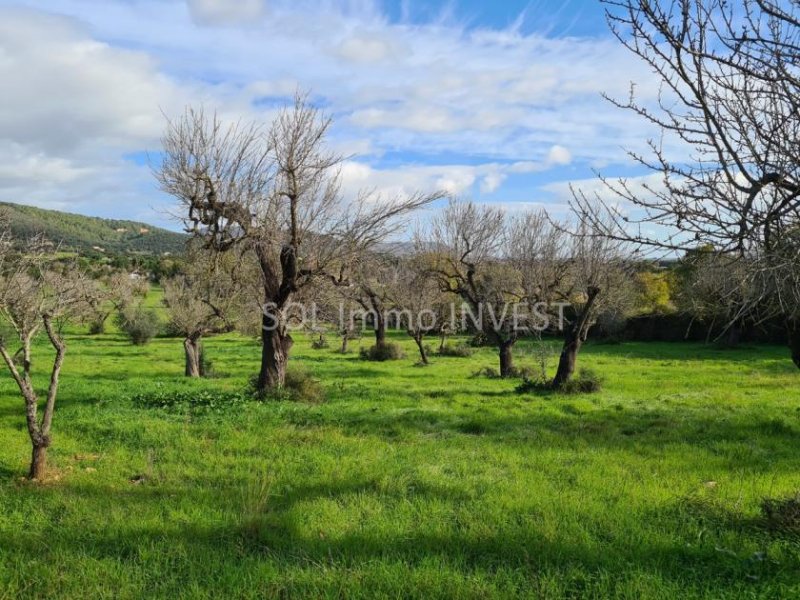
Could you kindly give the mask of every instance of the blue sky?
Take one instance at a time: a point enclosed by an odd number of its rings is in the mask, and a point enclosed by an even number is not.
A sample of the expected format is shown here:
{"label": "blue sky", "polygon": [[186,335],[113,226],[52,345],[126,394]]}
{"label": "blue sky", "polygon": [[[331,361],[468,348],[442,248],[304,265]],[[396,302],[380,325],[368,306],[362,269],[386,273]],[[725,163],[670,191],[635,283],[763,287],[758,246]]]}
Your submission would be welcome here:
{"label": "blue sky", "polygon": [[645,103],[658,93],[652,76],[608,34],[599,1],[483,1],[293,0],[23,0],[0,3],[0,76],[7,84],[0,110],[0,199],[89,214],[139,219],[176,228],[169,216],[175,205],[154,187],[146,156],[157,157],[164,116],[179,114],[188,103],[216,109],[224,118],[267,120],[296,89],[309,90],[335,119],[330,145],[350,157],[342,170],[344,194],[355,194],[362,187],[376,188],[388,194],[440,188],[478,201],[502,205],[512,211],[543,205],[556,213],[565,213],[569,182],[595,190],[594,168],[611,175],[639,176],[622,148],[641,149],[649,133],[640,121],[610,106],[599,94],[626,95],[632,80]]}

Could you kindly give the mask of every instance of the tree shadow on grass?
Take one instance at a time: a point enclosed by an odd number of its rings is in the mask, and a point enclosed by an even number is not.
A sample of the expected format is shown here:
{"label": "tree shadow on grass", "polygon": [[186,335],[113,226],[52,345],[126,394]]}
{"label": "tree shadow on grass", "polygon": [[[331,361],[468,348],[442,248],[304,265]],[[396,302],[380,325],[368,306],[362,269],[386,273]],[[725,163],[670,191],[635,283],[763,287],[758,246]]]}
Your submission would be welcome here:
{"label": "tree shadow on grass", "polygon": [[[157,584],[180,591],[180,586],[190,583],[213,591],[217,581],[214,574],[228,568],[243,575],[266,560],[280,569],[313,567],[323,581],[329,569],[381,569],[380,565],[400,565],[410,570],[432,563],[468,576],[514,570],[533,584],[541,573],[566,577],[582,577],[604,571],[621,580],[633,568],[679,586],[725,593],[735,590],[757,591],[764,585],[800,583],[796,569],[766,561],[751,561],[728,549],[715,547],[713,542],[687,544],[681,534],[662,534],[635,545],[602,530],[587,536],[542,529],[524,515],[509,513],[496,529],[462,527],[456,519],[441,523],[435,532],[412,526],[398,529],[365,522],[342,533],[313,529],[304,520],[301,505],[321,499],[344,500],[360,494],[374,494],[386,506],[414,497],[464,507],[465,498],[456,490],[435,486],[416,487],[413,491],[384,489],[372,479],[349,479],[309,485],[296,485],[273,498],[262,507],[227,506],[225,516],[209,523],[173,521],[165,517],[160,524],[141,524],[134,516],[153,511],[153,504],[164,503],[163,514],[169,514],[168,502],[191,490],[138,487],[124,491],[93,486],[66,485],[45,492],[60,493],[61,506],[98,500],[130,507],[131,520],[112,529],[97,523],[86,524],[80,531],[50,527],[34,531],[28,528],[3,531],[3,550],[19,562],[57,559],[60,565],[83,559],[125,561],[145,572],[162,572],[169,565],[167,580]],[[662,528],[698,519],[719,537],[739,536],[770,541],[759,523],[708,503],[680,501],[643,517],[645,530],[651,522]],[[217,514],[214,504],[231,498],[205,496],[197,500],[208,504],[202,514]]]}

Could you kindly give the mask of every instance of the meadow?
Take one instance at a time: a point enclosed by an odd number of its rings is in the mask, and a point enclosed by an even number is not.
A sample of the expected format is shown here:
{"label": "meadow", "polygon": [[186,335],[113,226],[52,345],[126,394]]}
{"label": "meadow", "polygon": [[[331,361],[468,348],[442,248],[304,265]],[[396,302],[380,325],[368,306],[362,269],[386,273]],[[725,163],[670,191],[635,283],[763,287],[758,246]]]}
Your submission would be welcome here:
{"label": "meadow", "polygon": [[[409,356],[396,362],[374,363],[328,349],[313,350],[308,335],[298,334],[292,360],[319,379],[327,394],[325,403],[259,402],[237,395],[258,367],[258,343],[232,334],[205,342],[217,376],[199,381],[184,379],[181,340],[162,338],[135,348],[116,332],[91,337],[75,331],[70,337],[50,456],[50,478],[38,484],[24,480],[30,454],[21,401],[5,372],[0,386],[0,598],[221,598],[225,597],[446,598],[790,598],[800,596],[800,543],[794,534],[769,528],[760,511],[763,498],[790,496],[800,488],[800,375],[779,347],[752,347],[726,351],[694,344],[589,344],[580,359],[606,377],[602,392],[586,395],[516,394],[517,381],[471,376],[497,361],[491,348],[467,358],[433,356],[430,367],[416,367],[412,341],[397,334]],[[521,342],[517,362],[533,365],[533,344]],[[198,402],[158,404],[178,391]]]}

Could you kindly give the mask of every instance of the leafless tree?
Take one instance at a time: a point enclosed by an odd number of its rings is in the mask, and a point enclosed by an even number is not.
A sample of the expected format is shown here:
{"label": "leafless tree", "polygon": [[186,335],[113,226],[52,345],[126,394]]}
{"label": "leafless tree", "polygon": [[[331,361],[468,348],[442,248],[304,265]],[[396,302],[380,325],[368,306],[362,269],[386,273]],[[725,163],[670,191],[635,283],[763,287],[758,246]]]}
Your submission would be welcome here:
{"label": "leafless tree", "polygon": [[345,297],[360,306],[362,310],[362,318],[372,322],[375,339],[375,348],[385,348],[387,344],[386,334],[392,312],[395,308],[395,294],[397,290],[401,273],[401,262],[399,258],[385,253],[364,253],[355,262],[351,269],[350,284],[344,291]]}
{"label": "leafless tree", "polygon": [[[530,211],[510,219],[505,245],[506,259],[519,275],[521,284],[519,300],[526,305],[528,319],[521,322],[531,331],[541,331],[545,324],[551,329],[560,331],[564,339],[557,370],[551,386],[561,388],[574,374],[579,352],[598,316],[604,312],[621,306],[631,298],[630,269],[621,242],[606,237],[595,235],[582,223],[575,232],[568,230],[565,225],[556,223],[543,211]],[[548,323],[541,322],[544,316]]]}
{"label": "leafless tree", "polygon": [[236,259],[230,254],[215,256],[204,249],[190,248],[184,269],[182,273],[163,282],[164,294],[163,302],[168,311],[171,327],[184,336],[185,372],[186,377],[201,377],[204,373],[202,339],[207,336],[234,330],[239,314],[245,307],[245,298],[241,287],[237,286]]}
{"label": "leafless tree", "polygon": [[503,260],[502,251],[506,221],[504,212],[499,208],[477,205],[470,201],[461,201],[453,199],[444,210],[431,221],[429,229],[418,233],[416,243],[418,252],[427,257],[429,273],[437,282],[441,291],[451,293],[462,300],[472,316],[472,321],[499,351],[500,376],[507,377],[514,373],[513,347],[519,337],[515,325],[512,304],[520,296],[519,279],[512,266]]}
{"label": "leafless tree", "polygon": [[386,199],[373,192],[363,192],[356,198],[345,198],[341,192],[339,170],[343,158],[327,148],[325,141],[331,121],[301,95],[266,128],[258,124],[223,124],[217,116],[189,108],[181,118],[169,122],[163,140],[163,160],[155,174],[163,190],[180,200],[187,230],[216,252],[225,252],[235,247],[252,254],[257,262],[262,306],[262,355],[258,386],[259,391],[282,386],[292,341],[284,309],[298,290],[322,278],[341,283],[352,260],[401,227],[402,217],[440,197],[438,193],[407,196]]}
{"label": "leafless tree", "polygon": [[[47,450],[51,445],[51,430],[57,397],[60,375],[66,351],[66,344],[61,334],[61,326],[65,320],[85,310],[94,290],[83,274],[72,266],[59,265],[53,261],[53,246],[41,237],[30,240],[20,252],[16,252],[7,232],[0,235],[0,320],[3,326],[0,332],[0,353],[24,399],[27,429],[32,445],[32,454],[29,473],[30,479],[40,479],[45,475]],[[43,331],[55,351],[41,417],[39,415],[39,395],[32,379],[34,339]],[[14,352],[13,347],[17,342],[20,348]]]}
{"label": "leafless tree", "polygon": [[441,331],[448,312],[442,308],[447,303],[436,279],[431,276],[428,269],[428,262],[424,255],[403,259],[399,265],[399,274],[394,284],[389,291],[396,316],[418,348],[421,363],[425,365],[429,364],[429,358],[424,342],[425,337],[433,333]]}
{"label": "leafless tree", "polygon": [[137,277],[132,274],[122,271],[118,271],[100,279],[92,279],[90,285],[95,289],[90,298],[88,317],[91,332],[96,334],[103,333],[105,329],[105,324],[110,316],[116,311],[123,311],[134,303],[136,299],[146,297],[149,291],[149,284],[146,279]]}
{"label": "leafless tree", "polygon": [[761,292],[750,296],[756,303],[772,303],[785,318],[793,352],[800,358],[800,331],[791,304],[784,302],[778,292],[799,267],[785,250],[800,218],[800,22],[800,6],[796,1],[752,0],[673,0],[665,3],[646,0],[608,0],[607,19],[619,41],[649,65],[662,82],[658,104],[651,106],[637,98],[634,86],[627,101],[611,100],[619,107],[632,111],[661,132],[661,139],[649,141],[649,154],[629,153],[635,161],[657,174],[655,181],[639,187],[624,179],[615,181],[601,176],[605,191],[590,195],[574,189],[574,202],[579,214],[609,237],[633,241],[645,247],[680,253],[708,245],[721,255],[743,262],[749,270],[748,281],[761,283]]}

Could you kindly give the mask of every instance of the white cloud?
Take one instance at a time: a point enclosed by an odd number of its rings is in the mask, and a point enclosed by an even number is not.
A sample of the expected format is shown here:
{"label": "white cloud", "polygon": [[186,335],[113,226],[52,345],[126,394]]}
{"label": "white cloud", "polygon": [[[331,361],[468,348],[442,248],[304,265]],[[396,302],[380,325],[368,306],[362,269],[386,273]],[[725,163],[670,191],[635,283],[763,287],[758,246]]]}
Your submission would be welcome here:
{"label": "white cloud", "polygon": [[336,52],[343,59],[358,63],[374,63],[399,58],[403,53],[408,51],[407,47],[387,41],[379,33],[355,32],[343,40],[337,47]]}
{"label": "white cloud", "polygon": [[[331,142],[338,151],[360,155],[360,163],[348,162],[343,172],[345,183],[398,191],[438,186],[457,193],[499,194],[512,176],[536,178],[538,172],[567,164],[588,174],[588,164],[626,162],[621,146],[641,149],[645,135],[639,121],[600,100],[599,91],[625,96],[631,78],[644,98],[655,98],[657,91],[648,72],[614,41],[607,39],[554,38],[521,32],[517,26],[501,31],[466,29],[445,18],[427,24],[389,23],[376,0],[242,0],[238,2],[219,0],[48,0],[48,10],[75,18],[58,17],[35,11],[0,9],[0,76],[6,84],[0,110],[0,158],[8,161],[0,172],[0,195],[23,194],[42,203],[97,194],[97,198],[143,195],[145,204],[159,202],[145,169],[124,159],[127,154],[155,148],[163,125],[162,110],[171,116],[189,102],[215,108],[226,118],[270,117],[279,101],[300,89],[309,89],[335,119]],[[446,166],[425,165],[428,156],[451,156]],[[17,0],[41,9],[42,0]]]}
{"label": "white cloud", "polygon": [[482,180],[480,189],[482,193],[489,194],[495,192],[502,184],[506,178],[505,174],[498,171],[491,172],[484,176]]}
{"label": "white cloud", "polygon": [[238,24],[247,24],[259,19],[264,15],[265,6],[262,0],[186,0],[193,19],[199,23],[213,25]]}
{"label": "white cloud", "polygon": [[572,155],[568,149],[559,145],[554,145],[548,152],[547,160],[548,164],[557,165],[569,165],[572,161]]}

